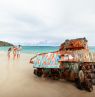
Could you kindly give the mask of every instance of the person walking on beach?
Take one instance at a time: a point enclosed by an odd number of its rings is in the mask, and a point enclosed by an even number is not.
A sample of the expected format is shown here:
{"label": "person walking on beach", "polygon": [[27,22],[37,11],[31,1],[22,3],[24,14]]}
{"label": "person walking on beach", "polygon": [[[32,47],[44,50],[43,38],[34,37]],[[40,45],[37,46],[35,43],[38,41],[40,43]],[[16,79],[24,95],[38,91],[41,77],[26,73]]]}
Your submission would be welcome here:
{"label": "person walking on beach", "polygon": [[8,60],[10,60],[10,54],[12,50],[11,46],[8,50]]}
{"label": "person walking on beach", "polygon": [[13,59],[15,60],[17,53],[17,47],[15,46],[13,46]]}
{"label": "person walking on beach", "polygon": [[20,58],[21,49],[22,49],[20,44],[19,46],[18,44],[17,53],[17,58]]}

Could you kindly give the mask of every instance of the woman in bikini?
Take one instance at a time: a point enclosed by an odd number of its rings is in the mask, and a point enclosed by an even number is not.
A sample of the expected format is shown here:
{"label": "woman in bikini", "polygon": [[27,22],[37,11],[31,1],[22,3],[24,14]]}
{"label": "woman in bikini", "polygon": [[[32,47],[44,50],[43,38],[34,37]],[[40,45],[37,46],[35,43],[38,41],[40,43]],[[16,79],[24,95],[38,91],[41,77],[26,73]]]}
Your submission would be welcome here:
{"label": "woman in bikini", "polygon": [[10,60],[10,54],[12,50],[11,46],[8,50],[8,60]]}
{"label": "woman in bikini", "polygon": [[13,59],[15,60],[17,53],[17,47],[15,46],[13,46]]}

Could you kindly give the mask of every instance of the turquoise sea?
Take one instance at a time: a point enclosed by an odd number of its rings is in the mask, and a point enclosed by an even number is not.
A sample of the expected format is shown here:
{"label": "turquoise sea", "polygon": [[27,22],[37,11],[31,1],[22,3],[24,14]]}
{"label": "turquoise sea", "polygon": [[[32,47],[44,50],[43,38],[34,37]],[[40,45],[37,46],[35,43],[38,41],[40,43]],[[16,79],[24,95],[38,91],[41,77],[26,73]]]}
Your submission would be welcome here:
{"label": "turquoise sea", "polygon": [[[59,46],[22,46],[22,53],[44,53],[56,51],[59,49]],[[0,51],[8,51],[9,46],[8,48],[8,46],[3,46],[5,47],[0,47]]]}
{"label": "turquoise sea", "polygon": [[[59,48],[59,46],[22,46],[22,53],[44,53],[47,52],[45,53],[50,52],[57,51]],[[5,47],[0,47],[0,51],[7,51],[9,47],[7,47],[3,46]],[[89,49],[93,52],[95,52],[95,46],[90,46]]]}

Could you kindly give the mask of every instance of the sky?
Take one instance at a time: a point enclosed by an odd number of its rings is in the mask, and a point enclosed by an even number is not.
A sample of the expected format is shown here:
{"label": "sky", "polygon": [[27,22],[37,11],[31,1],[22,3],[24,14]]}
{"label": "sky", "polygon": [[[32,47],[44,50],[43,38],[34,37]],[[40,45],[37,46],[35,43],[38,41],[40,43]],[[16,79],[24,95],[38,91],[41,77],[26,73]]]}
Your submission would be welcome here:
{"label": "sky", "polygon": [[65,41],[65,39],[69,39],[80,38],[86,37],[90,46],[94,46],[95,44],[95,4],[95,0],[0,0],[0,40],[9,42],[14,44],[29,45],[46,45],[55,46],[59,45]]}

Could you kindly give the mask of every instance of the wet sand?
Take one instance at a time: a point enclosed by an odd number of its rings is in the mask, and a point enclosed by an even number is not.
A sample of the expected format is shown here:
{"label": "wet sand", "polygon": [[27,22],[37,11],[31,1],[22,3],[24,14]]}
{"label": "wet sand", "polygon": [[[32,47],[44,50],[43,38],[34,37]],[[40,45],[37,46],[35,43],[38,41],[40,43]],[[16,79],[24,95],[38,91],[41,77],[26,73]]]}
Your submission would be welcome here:
{"label": "wet sand", "polygon": [[33,69],[32,64],[29,64],[29,62],[30,58],[34,55],[30,54],[22,54],[20,60],[13,60],[12,57],[10,61],[7,60],[7,53],[5,52],[0,52],[0,97],[95,97],[95,85],[94,87],[94,91],[92,92],[91,93],[84,90],[79,90],[73,85],[75,84],[65,81],[66,80],[54,81],[49,79],[41,78],[36,77],[33,73]]}

